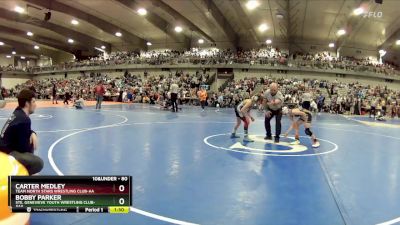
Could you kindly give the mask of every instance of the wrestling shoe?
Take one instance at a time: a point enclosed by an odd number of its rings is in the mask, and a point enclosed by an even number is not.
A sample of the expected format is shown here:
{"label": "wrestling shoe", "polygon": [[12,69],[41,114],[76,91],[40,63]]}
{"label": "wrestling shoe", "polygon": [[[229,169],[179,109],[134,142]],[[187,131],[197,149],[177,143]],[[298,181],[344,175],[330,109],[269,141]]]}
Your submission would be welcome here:
{"label": "wrestling shoe", "polygon": [[300,145],[300,140],[296,139],[296,140],[290,143],[290,145]]}
{"label": "wrestling shoe", "polygon": [[243,139],[244,142],[253,142],[255,141],[251,139],[247,136],[246,135]]}
{"label": "wrestling shoe", "polygon": [[239,138],[241,137],[235,134],[237,133],[231,133],[231,136],[229,137],[234,138]]}
{"label": "wrestling shoe", "polygon": [[320,144],[317,140],[313,142],[312,146],[313,148],[317,148],[321,145]]}

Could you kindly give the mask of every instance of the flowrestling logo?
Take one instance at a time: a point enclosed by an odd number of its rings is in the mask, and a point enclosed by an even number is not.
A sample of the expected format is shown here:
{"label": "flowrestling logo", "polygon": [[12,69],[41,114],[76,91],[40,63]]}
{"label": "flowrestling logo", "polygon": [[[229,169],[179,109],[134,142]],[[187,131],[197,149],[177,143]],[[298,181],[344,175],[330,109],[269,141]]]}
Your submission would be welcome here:
{"label": "flowrestling logo", "polygon": [[379,11],[380,12],[365,12],[362,14],[363,18],[382,18],[383,16],[383,12]]}

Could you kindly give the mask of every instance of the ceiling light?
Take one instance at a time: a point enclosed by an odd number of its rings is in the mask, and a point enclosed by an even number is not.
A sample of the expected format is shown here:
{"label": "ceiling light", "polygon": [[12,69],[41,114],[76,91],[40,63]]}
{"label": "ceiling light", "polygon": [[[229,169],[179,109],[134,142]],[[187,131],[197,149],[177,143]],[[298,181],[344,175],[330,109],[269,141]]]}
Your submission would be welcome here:
{"label": "ceiling light", "polygon": [[72,19],[71,22],[71,24],[76,25],[80,24],[78,23],[80,22],[74,19]]}
{"label": "ceiling light", "polygon": [[23,56],[19,57],[22,59],[25,59],[25,57]]}
{"label": "ceiling light", "polygon": [[106,52],[102,49],[97,47],[96,47],[93,48],[95,49],[104,53]]}
{"label": "ceiling light", "polygon": [[5,45],[3,44],[5,43],[0,41],[0,46]]}
{"label": "ceiling light", "polygon": [[359,16],[357,15],[361,15],[364,11],[364,9],[360,7],[358,8],[353,10],[353,14]]}
{"label": "ceiling light", "polygon": [[19,13],[24,13],[25,11],[25,9],[19,6],[15,6],[14,11],[18,12]]}
{"label": "ceiling light", "polygon": [[269,27],[265,24],[261,24],[261,26],[260,24],[258,28],[260,32],[264,32],[264,31],[268,30]]}
{"label": "ceiling light", "polygon": [[146,46],[151,46],[153,44],[150,42],[145,43],[148,45]]}
{"label": "ceiling light", "polygon": [[33,36],[34,34],[32,32],[28,31],[27,34],[29,36]]}
{"label": "ceiling light", "polygon": [[114,34],[118,37],[121,37],[123,35],[119,32],[117,32]]}
{"label": "ceiling light", "polygon": [[180,32],[184,29],[181,28],[183,27],[177,26],[175,27],[175,31],[179,33]]}
{"label": "ceiling light", "polygon": [[271,44],[272,42],[272,40],[268,39],[266,40],[266,44]]}
{"label": "ceiling light", "polygon": [[12,54],[15,55],[16,53],[16,51],[12,51]]}
{"label": "ceiling light", "polygon": [[139,15],[143,16],[147,14],[147,10],[143,8],[139,8],[137,11]]}
{"label": "ceiling light", "polygon": [[[397,40],[396,43],[396,45],[400,45],[400,40]],[[0,45],[1,45],[1,44],[0,43]]]}
{"label": "ceiling light", "polygon": [[204,40],[203,39],[199,39],[198,42],[199,44],[203,44],[204,42]]}
{"label": "ceiling light", "polygon": [[6,55],[6,58],[11,58],[11,55]]}
{"label": "ceiling light", "polygon": [[103,45],[102,47],[101,45],[101,49],[104,49],[107,48]]}
{"label": "ceiling light", "polygon": [[284,15],[280,13],[277,13],[276,16],[278,19],[283,19],[284,17]]}
{"label": "ceiling light", "polygon": [[341,30],[338,30],[337,34],[340,36],[346,34],[346,31],[343,29],[339,29]]}
{"label": "ceiling light", "polygon": [[248,10],[252,10],[258,7],[259,6],[259,2],[256,0],[250,0],[246,3],[246,7]]}
{"label": "ceiling light", "polygon": [[331,48],[332,48],[336,45],[333,43],[329,43],[328,47],[329,46]]}
{"label": "ceiling light", "polygon": [[34,49],[38,50],[40,47],[36,45],[35,44]]}
{"label": "ceiling light", "polygon": [[74,43],[74,40],[72,39],[68,39],[68,43]]}

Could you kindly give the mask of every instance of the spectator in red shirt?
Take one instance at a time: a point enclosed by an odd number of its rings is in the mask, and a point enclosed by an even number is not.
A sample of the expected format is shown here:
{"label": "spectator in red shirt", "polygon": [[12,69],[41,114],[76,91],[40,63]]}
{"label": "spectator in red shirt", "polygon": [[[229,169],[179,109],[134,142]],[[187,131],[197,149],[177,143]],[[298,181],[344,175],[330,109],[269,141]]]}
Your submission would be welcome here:
{"label": "spectator in red shirt", "polygon": [[105,93],[105,89],[102,83],[102,82],[101,80],[95,88],[94,93],[95,91],[96,101],[96,109],[101,109],[101,104],[103,100],[103,97]]}

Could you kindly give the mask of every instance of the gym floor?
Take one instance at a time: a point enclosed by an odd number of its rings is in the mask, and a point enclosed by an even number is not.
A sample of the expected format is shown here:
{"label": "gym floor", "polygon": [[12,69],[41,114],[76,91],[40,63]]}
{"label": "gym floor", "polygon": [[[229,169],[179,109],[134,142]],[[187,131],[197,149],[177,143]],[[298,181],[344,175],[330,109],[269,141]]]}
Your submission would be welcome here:
{"label": "gym floor", "polygon": [[[49,107],[45,104],[31,116],[33,130],[38,132],[40,147],[37,153],[46,163],[41,175],[131,175],[133,179],[133,206],[130,213],[122,215],[98,214],[32,214],[31,225],[102,224],[124,225],[137,224],[278,225],[302,224],[307,225],[331,225],[352,224],[356,225],[393,224],[400,221],[400,153],[400,120],[394,119],[381,123],[367,117],[347,117],[327,114],[315,115],[312,130],[320,140],[321,146],[314,150],[308,138],[303,136],[299,146],[290,146],[293,137],[282,138],[280,145],[264,140],[264,125],[263,114],[253,111],[256,121],[251,124],[249,132],[256,141],[252,143],[242,143],[240,139],[230,139],[229,135],[236,120],[232,109],[222,109],[217,113],[213,107],[203,112],[197,107],[185,107],[178,113],[160,110],[157,106],[134,104],[120,104],[104,105],[101,111],[96,111],[92,106],[79,110],[63,107]],[[10,106],[0,111],[0,124],[3,124],[12,111]],[[283,116],[283,132],[289,127],[289,119]],[[305,135],[302,128],[300,135]]]}

